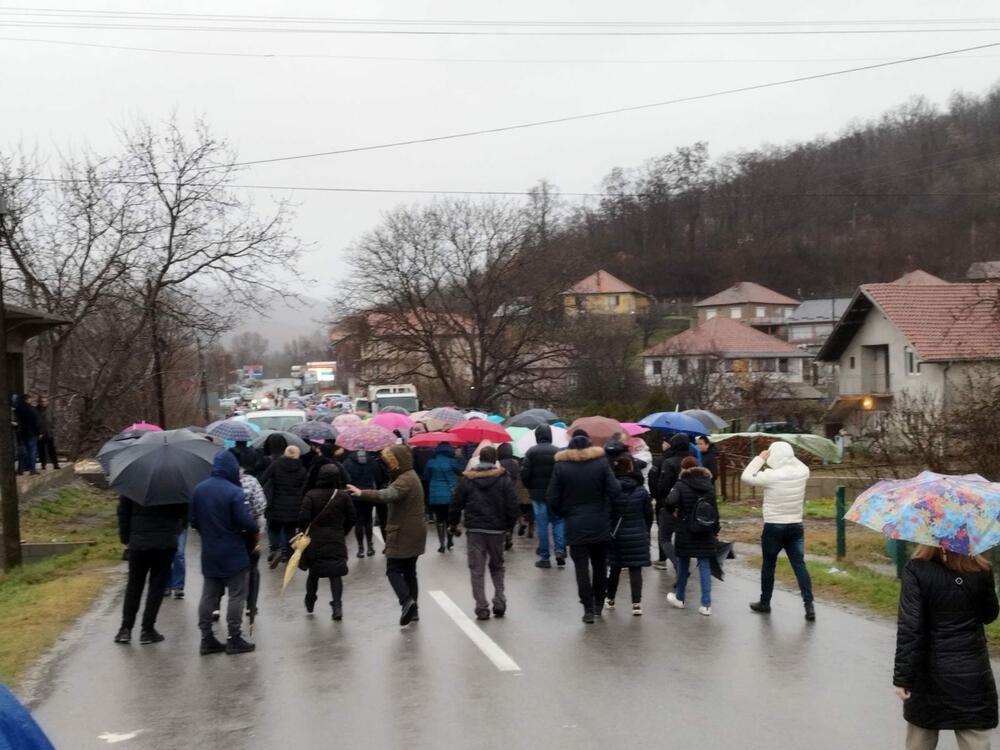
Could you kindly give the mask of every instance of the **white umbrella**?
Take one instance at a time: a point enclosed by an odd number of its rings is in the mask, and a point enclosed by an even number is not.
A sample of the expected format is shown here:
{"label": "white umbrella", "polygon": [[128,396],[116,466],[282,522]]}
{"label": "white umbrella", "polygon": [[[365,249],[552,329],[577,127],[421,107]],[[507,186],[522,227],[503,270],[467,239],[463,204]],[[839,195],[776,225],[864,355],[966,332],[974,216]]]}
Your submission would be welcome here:
{"label": "white umbrella", "polygon": [[[534,430],[530,430],[517,439],[514,446],[515,453],[523,456],[530,447],[534,446],[537,442]],[[558,448],[564,448],[568,446],[570,438],[568,430],[554,426],[550,428],[552,433],[552,443]]]}

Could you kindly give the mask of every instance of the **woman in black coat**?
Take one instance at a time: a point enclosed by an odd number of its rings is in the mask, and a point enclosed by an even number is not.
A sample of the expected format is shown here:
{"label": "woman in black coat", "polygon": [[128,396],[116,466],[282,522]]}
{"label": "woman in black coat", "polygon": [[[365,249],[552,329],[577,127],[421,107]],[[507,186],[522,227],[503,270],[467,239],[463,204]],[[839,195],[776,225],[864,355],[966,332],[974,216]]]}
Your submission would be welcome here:
{"label": "woman in black coat", "polygon": [[613,610],[622,568],[627,568],[629,572],[633,615],[641,615],[642,569],[651,565],[650,552],[650,531],[653,520],[653,513],[651,497],[645,487],[642,475],[636,468],[631,457],[624,453],[614,461],[614,473],[621,486],[621,491],[612,502],[611,513],[612,540],[609,557],[610,569],[608,584],[608,608]]}
{"label": "woman in black coat", "polygon": [[291,555],[290,540],[295,534],[307,477],[307,471],[300,459],[300,450],[295,446],[287,446],[282,456],[274,460],[260,477],[268,502],[265,515],[267,521],[270,550],[268,561],[271,568],[276,568],[280,562],[288,560]]}
{"label": "woman in black coat", "polygon": [[[697,465],[695,457],[686,456],[680,464],[681,470],[677,481],[667,498],[666,507],[676,516],[676,529],[675,548],[678,561],[678,574],[674,591],[668,594],[667,601],[675,607],[683,609],[691,558],[696,558],[699,571],[701,594],[699,612],[708,617],[711,613],[711,559],[716,556],[717,536],[719,529],[717,503],[712,475],[706,468]],[[715,524],[711,528],[697,531],[692,529],[691,518],[696,506],[704,498],[715,510]]]}
{"label": "woman in black coat", "polygon": [[939,730],[955,730],[960,748],[989,748],[990,730],[998,726],[998,698],[983,626],[996,620],[1000,611],[991,568],[983,558],[945,552],[941,549],[921,545],[905,567],[901,585],[893,682],[904,705],[904,715],[907,725],[907,749],[936,747]]}
{"label": "woman in black coat", "polygon": [[554,514],[564,519],[566,538],[574,564],[580,601],[584,608],[583,622],[592,625],[604,606],[607,583],[607,549],[610,538],[611,501],[621,492],[620,484],[613,474],[602,447],[591,447],[589,437],[585,431],[577,430],[567,449],[556,453],[555,464],[547,493],[548,506]]}
{"label": "woman in black coat", "polygon": [[304,532],[308,527],[311,541],[304,551],[299,563],[299,568],[307,572],[305,603],[307,612],[312,613],[317,597],[319,578],[328,578],[330,582],[332,615],[334,621],[342,620],[342,600],[343,586],[342,577],[348,574],[348,553],[345,538],[356,522],[356,514],[351,497],[344,489],[346,482],[338,466],[331,462],[320,467],[315,488],[307,492],[303,500],[298,520],[298,528]]}

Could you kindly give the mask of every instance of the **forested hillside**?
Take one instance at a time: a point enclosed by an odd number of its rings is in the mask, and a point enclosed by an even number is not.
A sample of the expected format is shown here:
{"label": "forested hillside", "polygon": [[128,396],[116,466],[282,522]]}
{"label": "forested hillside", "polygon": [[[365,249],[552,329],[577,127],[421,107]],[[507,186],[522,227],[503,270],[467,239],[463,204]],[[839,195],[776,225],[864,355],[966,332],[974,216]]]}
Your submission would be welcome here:
{"label": "forested hillside", "polygon": [[945,110],[918,99],[891,110],[876,121],[851,125],[839,137],[716,157],[700,142],[630,169],[616,169],[604,179],[600,203],[576,210],[552,240],[582,259],[578,267],[587,272],[601,266],[660,298],[684,298],[708,295],[738,280],[752,280],[789,294],[806,298],[850,293],[859,283],[889,280],[918,267],[952,280],[961,279],[970,262],[1000,258],[1000,86],[979,97],[955,95]]}

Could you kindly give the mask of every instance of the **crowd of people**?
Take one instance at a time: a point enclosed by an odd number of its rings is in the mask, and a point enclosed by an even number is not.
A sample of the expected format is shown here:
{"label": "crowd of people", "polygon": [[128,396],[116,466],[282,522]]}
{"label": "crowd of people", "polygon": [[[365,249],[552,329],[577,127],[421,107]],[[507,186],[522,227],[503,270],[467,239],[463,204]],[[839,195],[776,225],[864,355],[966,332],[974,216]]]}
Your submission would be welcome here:
{"label": "crowd of people", "polygon": [[[129,575],[117,643],[129,643],[145,587],[147,591],[139,642],[149,644],[164,640],[155,625],[161,601],[167,594],[183,595],[183,533],[188,524],[200,534],[203,590],[198,612],[202,654],[252,652],[256,647],[242,636],[245,616],[257,613],[261,527],[266,528],[269,567],[276,568],[301,550],[298,566],[307,573],[304,606],[312,614],[323,578],[329,583],[331,619],[341,621],[352,528],[359,558],[374,556],[373,527],[381,528],[388,581],[399,605],[401,627],[420,620],[417,561],[425,551],[428,525],[436,527],[439,554],[449,553],[457,536],[465,535],[475,616],[481,620],[508,615],[504,559],[516,532],[536,535],[537,568],[564,567],[568,556],[573,561],[584,623],[590,625],[615,606],[622,572],[628,570],[632,614],[642,615],[643,568],[673,564],[676,577],[667,603],[685,609],[692,565],[698,569],[700,615],[712,615],[712,577],[720,563],[719,516],[714,483],[718,459],[707,437],[677,434],[664,439],[655,458],[616,436],[599,447],[585,431],[574,432],[566,449],[555,448],[548,426],[536,428],[536,443],[519,462],[500,445],[411,447],[400,442],[381,451],[342,451],[332,440],[303,455],[280,434],[270,436],[261,452],[243,443],[216,455],[211,476],[196,487],[190,504],[144,507],[123,497],[118,501],[121,540],[128,550]],[[983,628],[1000,614],[991,567],[983,558],[921,546],[905,569],[901,590],[894,682],[907,718],[907,749],[936,748],[939,730],[956,730],[960,748],[988,749],[990,730],[997,726],[997,695]],[[777,441],[747,464],[741,480],[762,489],[761,594],[749,609],[759,615],[770,615],[776,561],[784,550],[795,574],[808,622],[816,619],[810,576],[804,560],[803,507],[809,471],[787,442]],[[223,596],[227,596],[225,644],[213,632]],[[651,556],[653,522],[657,524],[658,561]],[[486,590],[487,569],[493,586],[492,598]]]}
{"label": "crowd of people", "polygon": [[15,440],[16,473],[20,475],[24,474],[37,475],[39,464],[43,470],[50,464],[55,470],[60,467],[55,445],[53,426],[46,399],[42,394],[14,394],[11,400],[12,428]]}

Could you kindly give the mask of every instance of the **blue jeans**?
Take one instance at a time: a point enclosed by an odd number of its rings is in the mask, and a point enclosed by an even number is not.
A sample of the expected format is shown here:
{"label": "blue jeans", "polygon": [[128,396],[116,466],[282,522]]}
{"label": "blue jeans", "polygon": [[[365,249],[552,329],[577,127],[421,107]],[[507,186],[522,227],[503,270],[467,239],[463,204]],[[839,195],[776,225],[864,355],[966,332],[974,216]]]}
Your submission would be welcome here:
{"label": "blue jeans", "polygon": [[18,472],[21,473],[36,470],[38,437],[34,435],[18,435]]}
{"label": "blue jeans", "polygon": [[566,558],[566,551],[564,529],[565,525],[563,519],[550,513],[546,502],[533,500],[532,505],[534,513],[537,538],[538,542],[537,551],[540,560],[549,560],[550,556],[549,537],[549,527],[551,524],[552,538],[556,558]]}
{"label": "blue jeans", "polygon": [[775,568],[778,556],[783,549],[786,553],[799,586],[804,603],[808,604],[813,601],[810,577],[804,561],[804,531],[802,523],[785,524],[765,523],[761,538],[763,560],[761,574],[761,602],[766,604],[770,602],[773,593]]}
{"label": "blue jeans", "polygon": [[174,591],[183,591],[185,586],[186,563],[185,556],[186,541],[188,534],[186,525],[179,535],[177,548],[171,566],[169,582],[167,588]]}
{"label": "blue jeans", "polygon": [[[701,596],[700,602],[703,607],[711,607],[711,563],[710,558],[697,558],[697,565],[699,572]],[[690,565],[690,558],[678,558],[678,569],[674,595],[681,601],[685,601],[685,591],[689,575]]]}

